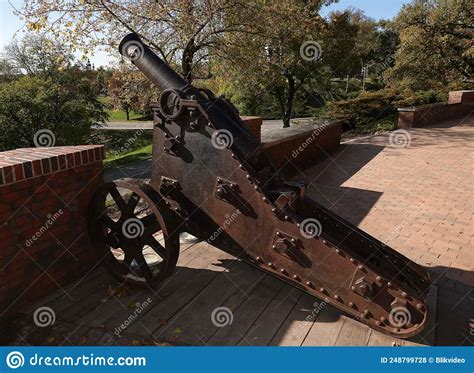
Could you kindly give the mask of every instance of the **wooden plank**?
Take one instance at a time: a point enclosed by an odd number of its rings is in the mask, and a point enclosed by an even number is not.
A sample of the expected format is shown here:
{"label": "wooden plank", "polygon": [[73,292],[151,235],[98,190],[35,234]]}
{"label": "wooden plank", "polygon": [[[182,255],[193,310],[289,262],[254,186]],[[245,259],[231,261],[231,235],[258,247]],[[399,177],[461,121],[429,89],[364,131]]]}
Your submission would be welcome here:
{"label": "wooden plank", "polygon": [[336,346],[366,346],[368,342],[371,330],[368,326],[350,318],[343,316],[343,324],[336,340],[335,343]]}
{"label": "wooden plank", "polygon": [[[160,328],[160,325],[166,325],[170,319],[184,307],[211,282],[218,275],[228,267],[230,268],[238,261],[230,255],[207,244],[203,244],[199,249],[199,255],[185,267],[181,267],[172,277],[159,294],[166,297],[159,302],[154,303],[154,306],[138,320],[126,329],[125,333],[148,336]],[[214,264],[217,261],[222,262]]]}
{"label": "wooden plank", "polygon": [[340,332],[344,322],[344,320],[340,312],[336,309],[328,305],[327,305],[321,310],[320,314],[313,324],[302,345],[305,346],[333,346]]}
{"label": "wooden plank", "polygon": [[317,319],[320,311],[320,301],[313,296],[306,293],[304,293],[291,312],[270,343],[270,345],[291,346],[301,346],[314,321]]}
{"label": "wooden plank", "polygon": [[212,313],[221,306],[229,309],[220,313],[229,319],[233,319],[233,310],[237,309],[239,305],[245,301],[258,284],[266,275],[245,263],[239,261],[234,264],[227,270],[217,276],[208,286],[186,305],[186,307],[155,333],[155,337],[160,340],[170,341],[192,345],[205,345],[207,340],[215,333],[218,328],[212,318]]}
{"label": "wooden plank", "polygon": [[259,346],[268,345],[275,335],[297,302],[303,294],[301,290],[297,289],[290,285],[285,284],[280,291],[247,333],[242,338],[238,345]]}
{"label": "wooden plank", "polygon": [[237,345],[242,337],[254,323],[284,285],[284,282],[272,276],[267,274],[245,301],[243,304],[238,307],[234,313],[234,320],[232,324],[221,328],[207,341],[207,345],[215,345],[222,346],[226,345],[231,346]]}
{"label": "wooden plank", "polygon": [[[200,255],[198,250],[188,250],[192,246],[188,245],[186,250],[181,252],[176,272],[159,287],[155,290],[153,289],[129,288],[119,289],[118,293],[113,295],[109,293],[102,298],[100,304],[95,308],[80,318],[77,322],[89,325],[92,327],[105,327],[113,332],[117,328],[126,320],[133,319],[146,313],[149,307],[163,299],[165,293],[170,291],[169,286],[175,275],[182,267],[187,265],[194,260]],[[178,283],[174,283],[174,290],[181,285]],[[166,291],[162,290],[168,285]]]}
{"label": "wooden plank", "polygon": [[386,335],[380,332],[371,329],[371,333],[367,345],[370,346],[424,346],[419,344],[405,340]]}
{"label": "wooden plank", "polygon": [[61,311],[72,301],[77,300],[77,294],[80,288],[86,286],[95,286],[95,281],[105,281],[111,277],[107,274],[106,274],[104,270],[100,265],[91,272],[86,274],[81,278],[63,287],[63,289],[69,294],[65,294],[63,290],[60,289],[50,294],[43,297],[31,306],[27,308],[26,313],[29,314],[33,314],[37,308],[44,306],[54,307]]}

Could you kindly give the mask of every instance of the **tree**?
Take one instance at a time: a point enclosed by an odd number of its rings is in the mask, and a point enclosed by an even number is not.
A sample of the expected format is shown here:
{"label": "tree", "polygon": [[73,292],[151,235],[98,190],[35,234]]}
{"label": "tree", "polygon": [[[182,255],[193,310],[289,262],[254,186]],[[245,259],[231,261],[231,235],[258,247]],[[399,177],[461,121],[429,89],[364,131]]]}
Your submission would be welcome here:
{"label": "tree", "polygon": [[122,65],[121,68],[114,70],[108,82],[108,91],[111,106],[115,109],[120,109],[125,111],[127,120],[130,119],[129,115],[131,110],[142,111],[146,111],[153,96],[153,93],[157,98],[157,93],[148,79],[145,78],[141,72],[132,67]]}
{"label": "tree", "polygon": [[181,69],[181,73],[190,82],[194,79],[208,76],[208,59],[211,52],[222,47],[222,36],[228,33],[240,34],[250,30],[254,22],[252,18],[252,7],[250,2],[238,0],[151,1],[129,1],[125,3],[120,0],[53,0],[47,1],[25,0],[23,7],[16,12],[26,19],[29,30],[44,31],[63,36],[67,43],[87,51],[99,45],[116,46],[120,40],[120,36],[129,31],[137,32],[167,63],[177,62]]}
{"label": "tree", "polygon": [[58,71],[70,67],[73,63],[73,56],[60,40],[52,40],[44,34],[30,34],[25,35],[21,40],[14,39],[10,44],[5,47],[4,59],[16,69],[17,71],[31,75],[39,75],[47,77],[53,75]]}
{"label": "tree", "polygon": [[239,35],[227,33],[225,37],[225,47],[219,55],[220,63],[226,75],[242,88],[258,95],[267,93],[273,96],[278,104],[283,122],[283,127],[289,127],[293,113],[295,99],[303,84],[308,81],[312,75],[317,73],[321,51],[321,47],[317,41],[324,23],[318,13],[321,6],[330,2],[317,0],[307,1],[298,0],[293,2],[271,1],[253,4],[253,21],[252,30]]}
{"label": "tree", "polygon": [[474,34],[474,8],[471,0],[427,0],[422,2],[416,1],[404,6],[395,20],[393,26],[400,36],[400,45],[395,57],[395,65],[386,72],[385,77],[392,86],[400,85],[414,90],[443,88],[450,82],[471,78],[473,73],[474,58],[474,49],[472,45]]}
{"label": "tree", "polygon": [[91,125],[104,122],[106,115],[101,104],[97,100],[97,94],[89,80],[84,78],[76,69],[68,69],[55,79],[30,76],[24,76],[11,82],[0,85],[0,131],[2,135],[0,139],[0,151],[21,147],[64,145],[74,145],[83,143],[88,140]]}

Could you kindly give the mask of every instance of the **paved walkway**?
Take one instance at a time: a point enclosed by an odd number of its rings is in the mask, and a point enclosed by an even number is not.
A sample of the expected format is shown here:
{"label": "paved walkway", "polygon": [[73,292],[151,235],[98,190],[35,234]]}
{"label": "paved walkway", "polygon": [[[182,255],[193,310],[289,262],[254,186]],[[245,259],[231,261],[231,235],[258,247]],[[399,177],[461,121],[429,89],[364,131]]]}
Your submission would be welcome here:
{"label": "paved walkway", "polygon": [[438,286],[438,315],[437,342],[444,344],[474,344],[474,138],[474,116],[459,125],[455,122],[441,124],[435,127],[414,129],[399,133],[398,141],[407,138],[408,147],[391,145],[390,134],[369,137],[344,144],[339,151],[315,167],[301,172],[299,176],[312,182],[309,189],[312,196],[332,210],[414,261],[430,268],[432,279]]}
{"label": "paved walkway", "polygon": [[[329,306],[322,306],[317,300],[205,243],[182,245],[182,251],[176,272],[162,287],[153,291],[141,291],[118,286],[99,268],[80,281],[42,301],[39,305],[49,305],[56,313],[57,321],[53,328],[35,328],[31,321],[36,305],[29,310],[19,326],[12,323],[13,332],[23,331],[15,343],[70,344],[147,344],[230,345],[373,345],[412,344],[387,337],[341,314]],[[461,125],[446,124],[434,127],[369,137],[344,144],[339,150],[324,161],[298,175],[310,182],[308,193],[323,204],[369,233],[415,261],[428,267],[438,291],[430,312],[433,320],[418,342],[425,344],[456,345],[472,345],[474,330],[474,255],[472,251],[474,240],[474,121],[466,121]],[[212,312],[222,305],[232,310],[232,324],[219,328],[211,322]],[[395,135],[406,136],[409,145],[402,148],[389,139]],[[126,320],[132,320],[124,330],[120,328]]]}

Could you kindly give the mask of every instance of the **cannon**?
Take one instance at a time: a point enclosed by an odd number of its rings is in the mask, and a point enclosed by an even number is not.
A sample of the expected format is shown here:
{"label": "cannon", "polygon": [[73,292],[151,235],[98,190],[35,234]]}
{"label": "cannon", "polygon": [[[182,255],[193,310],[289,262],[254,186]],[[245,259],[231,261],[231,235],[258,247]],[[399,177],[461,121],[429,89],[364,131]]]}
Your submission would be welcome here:
{"label": "cannon", "polygon": [[[196,88],[185,80],[155,54],[136,34],[132,33],[123,39],[119,47],[120,53],[127,58],[158,87],[161,93],[159,99],[151,105],[154,115],[152,171],[150,184],[128,178],[106,183],[96,192],[91,202],[89,214],[89,234],[99,260],[117,277],[135,284],[156,287],[173,272],[178,259],[180,247],[179,234],[187,232],[320,299],[373,328],[391,336],[406,338],[416,335],[425,327],[428,311],[426,299],[431,280],[425,269],[309,198],[305,192],[305,184],[285,177],[272,163],[260,144],[247,129],[234,105],[224,97],[217,97],[209,90]],[[117,207],[110,211],[110,200]]]}

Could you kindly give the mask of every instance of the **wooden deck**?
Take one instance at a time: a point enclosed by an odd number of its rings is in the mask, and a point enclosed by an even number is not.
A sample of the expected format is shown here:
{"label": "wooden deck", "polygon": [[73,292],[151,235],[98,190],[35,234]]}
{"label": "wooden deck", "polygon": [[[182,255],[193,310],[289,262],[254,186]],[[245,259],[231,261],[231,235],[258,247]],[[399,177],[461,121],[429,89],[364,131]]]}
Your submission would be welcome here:
{"label": "wooden deck", "polygon": [[[14,343],[20,344],[73,345],[148,345],[152,344],[193,345],[250,345],[319,346],[414,345],[415,343],[388,337],[344,315],[332,307],[309,295],[205,243],[183,245],[177,269],[170,279],[156,290],[141,290],[120,285],[101,268],[97,268],[82,280],[32,306],[19,321],[22,332]],[[45,328],[38,328],[33,322],[34,310],[44,306],[50,307],[56,315],[55,325]],[[227,307],[231,312],[232,322],[224,326],[216,326],[212,321],[212,312],[219,307]],[[425,334],[419,342],[426,344],[433,343]],[[121,325],[128,322],[126,329],[117,331]]]}

